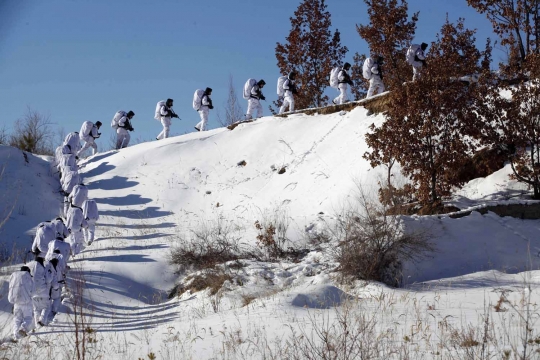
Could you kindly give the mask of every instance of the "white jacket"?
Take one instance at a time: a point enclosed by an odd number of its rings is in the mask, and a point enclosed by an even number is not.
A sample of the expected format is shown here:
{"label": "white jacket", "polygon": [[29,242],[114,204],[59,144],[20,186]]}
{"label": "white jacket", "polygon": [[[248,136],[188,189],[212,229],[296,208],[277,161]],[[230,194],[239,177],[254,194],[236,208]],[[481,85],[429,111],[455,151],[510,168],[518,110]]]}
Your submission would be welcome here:
{"label": "white jacket", "polygon": [[80,183],[80,177],[78,171],[67,171],[62,177],[62,187],[63,191],[69,194],[71,193],[74,187]]}
{"label": "white jacket", "polygon": [[71,205],[67,215],[66,225],[70,233],[76,232],[88,227],[87,221],[86,221],[81,208]]}
{"label": "white jacket", "polygon": [[65,238],[70,235],[63,221],[59,219],[56,219],[51,222],[55,227],[56,229],[56,236],[61,236],[59,237]]}
{"label": "white jacket", "polygon": [[[58,263],[56,268],[55,270],[53,265],[52,267],[53,271],[56,270],[56,281],[57,281],[56,285],[58,288],[58,282],[64,280],[65,280],[66,268],[67,264],[65,258],[60,254],[53,254],[56,256],[52,257],[58,259]],[[54,279],[52,285],[54,289]]]}
{"label": "white jacket", "polygon": [[41,264],[37,261],[33,261],[26,265],[30,268],[31,274],[33,278],[34,282],[33,296],[46,298],[49,299],[49,292],[53,278],[52,264],[48,263]]}
{"label": "white jacket", "polygon": [[66,137],[64,141],[64,145],[69,145],[71,149],[71,153],[75,153],[80,150],[81,146],[80,145],[79,133],[75,132],[70,132]]}
{"label": "white jacket", "polygon": [[43,222],[38,225],[32,246],[32,252],[36,253],[38,252],[46,253],[48,249],[49,242],[56,239],[56,226],[50,222]]}
{"label": "white jacket", "polygon": [[30,304],[32,301],[33,288],[34,288],[32,276],[29,272],[20,270],[13,273],[10,278],[9,285],[8,301],[12,304]]}
{"label": "white jacket", "polygon": [[99,220],[99,214],[97,206],[95,200],[86,200],[83,204],[82,206],[84,218],[88,220],[91,220],[95,221]]}
{"label": "white jacket", "polygon": [[77,169],[76,159],[74,154],[61,154],[59,158],[58,157],[58,162],[57,169],[62,172],[64,168],[68,168],[72,171],[78,170]]}
{"label": "white jacket", "polygon": [[71,192],[68,197],[68,201],[72,204],[78,207],[82,207],[83,203],[87,200],[88,196],[88,190],[86,186],[81,184],[76,184],[73,188]]}
{"label": "white jacket", "polygon": [[291,87],[294,86],[294,81],[288,78],[284,81],[283,85],[284,93],[284,97],[293,97],[293,94],[291,90]]}
{"label": "white jacket", "polygon": [[168,114],[168,110],[171,110],[172,112],[172,107],[169,108],[168,106],[164,105],[160,108],[161,121],[162,120],[167,119],[171,119],[171,118]]}
{"label": "white jacket", "polygon": [[57,254],[54,254],[54,250],[56,249],[60,250],[60,253],[62,256],[65,263],[69,257],[71,250],[71,245],[67,242],[60,240],[54,240],[50,242],[49,241],[49,245],[45,259],[46,261],[50,261]]}

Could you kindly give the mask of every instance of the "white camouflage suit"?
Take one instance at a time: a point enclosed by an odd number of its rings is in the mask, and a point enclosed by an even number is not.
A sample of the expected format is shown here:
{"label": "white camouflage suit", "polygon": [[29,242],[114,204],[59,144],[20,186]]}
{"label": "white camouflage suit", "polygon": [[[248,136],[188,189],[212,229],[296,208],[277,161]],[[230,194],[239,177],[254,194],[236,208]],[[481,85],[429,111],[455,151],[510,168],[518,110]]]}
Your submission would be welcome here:
{"label": "white camouflage suit", "polygon": [[[49,260],[50,267],[52,271],[52,276],[50,297],[50,301],[49,310],[47,315],[52,311],[53,317],[57,313],[61,302],[62,284],[65,278],[64,275],[65,269],[61,268],[66,266],[65,265],[63,257],[61,254],[54,254],[53,258]],[[46,319],[48,321],[49,317],[48,315]]]}
{"label": "white camouflage suit", "polygon": [[98,219],[99,221],[99,215],[97,205],[95,200],[87,200],[82,204],[83,211],[83,215],[87,222],[88,226],[87,228],[83,230],[84,234],[85,241],[89,246],[94,241],[95,231],[95,226]]}
{"label": "white camouflage suit", "polygon": [[77,154],[77,152],[81,149],[79,133],[77,132],[70,132],[66,137],[63,144],[65,145],[69,145],[71,150],[70,153]]}
{"label": "white camouflage suit", "polygon": [[[421,72],[423,67],[423,62],[421,61],[416,61],[416,60],[412,62],[413,72],[413,81],[417,80],[421,76]],[[415,52],[415,57],[419,59],[420,60],[425,60],[425,54],[420,45],[418,47]]]}
{"label": "white camouflage suit", "polygon": [[291,89],[294,85],[294,81],[289,78],[287,78],[283,84],[283,89],[285,90],[284,95],[283,103],[281,107],[280,106],[279,114],[280,114],[284,113],[288,106],[290,112],[294,111],[294,96],[291,90]]}
{"label": "white camouflage suit", "polygon": [[40,322],[46,325],[50,308],[50,292],[53,279],[52,264],[44,262],[44,258],[40,257],[34,261],[30,262],[28,266],[34,282],[34,289],[32,298],[32,302],[35,326],[37,327],[39,322]]}
{"label": "white camouflage suit", "polygon": [[14,305],[13,310],[13,335],[15,340],[19,339],[33,328],[32,296],[34,286],[32,277],[29,271],[22,270],[13,272],[9,281],[8,301]]}
{"label": "white camouflage suit", "polygon": [[156,139],[160,140],[169,137],[170,128],[171,124],[171,116],[169,116],[169,110],[172,109],[172,105],[170,108],[166,105],[164,105],[160,108],[159,112],[161,116],[160,119],[163,129],[158,135]]}
{"label": "white camouflage suit", "polygon": [[258,84],[256,84],[251,88],[250,97],[248,100],[248,105],[246,117],[246,121],[252,119],[252,113],[257,110],[257,114],[256,118],[259,118],[263,116],[263,109],[261,103],[260,105],[259,94],[260,88]]}
{"label": "white camouflage suit", "polygon": [[70,234],[70,242],[72,253],[74,256],[78,254],[82,251],[83,247],[84,239],[83,228],[87,228],[88,226],[87,222],[84,217],[83,212],[81,208],[74,205],[71,205],[67,215],[67,221],[66,225]]}
{"label": "white camouflage suit", "polygon": [[93,148],[93,155],[97,154],[97,145],[94,140],[99,137],[99,129],[97,125],[87,121],[83,123],[83,124],[79,133],[80,140],[85,142],[85,145],[77,152],[77,156],[79,156],[87,149],[91,147]]}
{"label": "white camouflage suit", "polygon": [[57,231],[56,230],[56,225],[51,222],[43,222],[38,225],[32,246],[31,248],[32,252],[38,256],[45,257],[48,249],[49,242],[55,240]]}
{"label": "white camouflage suit", "polygon": [[119,149],[127,147],[130,141],[130,133],[126,127],[129,123],[130,125],[129,119],[127,115],[123,115],[118,121],[118,128],[116,129],[117,135],[116,149]]}
{"label": "white camouflage suit", "polygon": [[372,97],[376,91],[378,95],[379,94],[385,91],[385,87],[380,76],[379,71],[379,65],[376,61],[373,66],[372,66],[370,70],[372,75],[369,81],[370,86],[369,87],[366,98]]}
{"label": "white camouflage suit", "polygon": [[349,83],[345,82],[349,78],[347,70],[346,71],[343,67],[339,72],[338,77],[338,82],[339,80],[338,88],[340,92],[340,95],[333,100],[334,104],[343,104],[349,101],[348,94],[347,95],[348,84]]}
{"label": "white camouflage suit", "polygon": [[200,116],[201,120],[195,127],[197,130],[201,131],[205,131],[207,125],[209,113],[209,105],[211,105],[211,101],[208,94],[205,93],[202,97],[201,102],[201,106],[198,111],[198,112]]}
{"label": "white camouflage suit", "polygon": [[[55,239],[49,243],[49,247],[45,258],[46,261],[50,261],[51,259],[55,257],[54,252],[54,250],[58,249],[63,258],[66,266],[69,259],[71,252],[71,248],[70,244],[60,239]],[[65,274],[65,268],[64,270],[64,276]]]}

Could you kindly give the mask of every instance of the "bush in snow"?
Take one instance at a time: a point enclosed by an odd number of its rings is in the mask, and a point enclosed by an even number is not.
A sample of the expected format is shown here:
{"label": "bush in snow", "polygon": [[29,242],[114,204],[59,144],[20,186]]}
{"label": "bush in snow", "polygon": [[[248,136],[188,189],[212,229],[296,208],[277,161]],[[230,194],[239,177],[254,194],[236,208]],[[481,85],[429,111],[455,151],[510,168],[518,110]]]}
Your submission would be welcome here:
{"label": "bush in snow", "polygon": [[213,223],[209,222],[204,222],[200,228],[191,230],[189,237],[179,236],[177,243],[172,248],[169,255],[169,263],[180,266],[180,270],[192,269],[196,270],[213,268],[215,265],[244,257],[244,252],[241,247],[240,242],[241,238],[237,228],[232,224],[226,223],[222,218]]}
{"label": "bush in snow", "polygon": [[338,246],[335,250],[335,257],[339,265],[338,269],[344,277],[351,277],[364,280],[372,280],[379,281],[392,286],[399,286],[401,282],[401,270],[404,261],[417,262],[434,251],[434,247],[431,243],[427,232],[408,233],[404,231],[402,223],[399,216],[393,216],[389,215],[386,207],[370,201],[360,186],[360,192],[357,197],[357,202],[341,215],[334,233],[338,240]]}
{"label": "bush in snow", "polygon": [[31,153],[43,155],[53,155],[53,147],[52,142],[53,136],[52,123],[48,116],[44,116],[28,107],[26,114],[15,122],[13,133],[11,135],[9,141],[9,145]]}

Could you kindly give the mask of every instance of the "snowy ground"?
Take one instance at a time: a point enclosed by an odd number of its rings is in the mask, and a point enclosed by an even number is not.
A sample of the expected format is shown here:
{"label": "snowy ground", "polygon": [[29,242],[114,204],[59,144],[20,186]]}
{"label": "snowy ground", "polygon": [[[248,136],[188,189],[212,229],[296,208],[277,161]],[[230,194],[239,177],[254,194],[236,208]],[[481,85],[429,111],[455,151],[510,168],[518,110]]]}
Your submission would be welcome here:
{"label": "snowy ground", "polygon": [[[394,290],[378,283],[339,284],[333,260],[325,250],[313,251],[299,262],[259,262],[247,259],[218,293],[211,296],[208,291],[185,293],[179,298],[166,299],[179,277],[167,259],[171,246],[189,236],[190,230],[212,225],[220,220],[235,227],[245,246],[255,246],[257,232],[253,224],[281,213],[289,220],[288,237],[298,248],[307,248],[305,229],[335,220],[335,216],[353,200],[357,182],[368,192],[375,193],[381,172],[372,169],[361,156],[368,150],[363,137],[371,123],[384,121],[382,115],[367,117],[365,108],[357,108],[348,113],[316,116],[292,115],[287,118],[264,118],[232,130],[218,129],[137,145],[123,150],[102,153],[81,162],[84,181],[100,208],[96,242],[72,262],[71,285],[84,284],[85,318],[79,320],[87,328],[85,344],[88,358],[113,359],[151,358],[153,352],[158,359],[257,358],[310,358],[308,348],[316,349],[326,328],[336,354],[343,341],[356,334],[355,343],[363,344],[366,358],[474,358],[484,347],[495,358],[522,348],[526,325],[530,327],[528,353],[540,348],[538,314],[540,273],[539,269],[540,221],[499,217],[491,212],[483,216],[476,212],[457,220],[445,216],[407,217],[404,222],[408,228],[429,229],[438,252],[418,265],[405,264],[404,275],[407,288]],[[0,185],[2,199],[1,212],[16,200],[15,210],[22,206],[26,211],[13,211],[0,236],[5,246],[27,246],[36,223],[56,216],[61,200],[55,192],[58,187],[45,159],[31,156],[29,164],[21,160],[21,151],[0,146],[0,164],[7,163]],[[66,303],[56,325],[45,328],[17,344],[0,344],[0,358],[45,358],[59,354],[70,359],[81,340],[75,339],[74,316],[66,314],[77,305]],[[485,179],[475,179],[463,188],[452,202],[463,209],[511,201],[525,201],[518,196],[526,190],[508,179],[507,167]],[[1,280],[0,317],[5,339],[10,331],[10,306],[5,298],[8,275],[4,275]],[[350,324],[346,333],[338,324]]]}

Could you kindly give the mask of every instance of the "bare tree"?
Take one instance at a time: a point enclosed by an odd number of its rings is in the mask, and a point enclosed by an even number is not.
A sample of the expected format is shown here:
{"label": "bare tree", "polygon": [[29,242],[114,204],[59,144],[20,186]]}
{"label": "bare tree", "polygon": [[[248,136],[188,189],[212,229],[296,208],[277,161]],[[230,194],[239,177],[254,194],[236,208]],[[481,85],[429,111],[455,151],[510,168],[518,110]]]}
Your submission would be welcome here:
{"label": "bare tree", "polygon": [[233,82],[233,77],[230,73],[229,77],[228,90],[228,98],[226,103],[224,106],[225,111],[225,115],[223,118],[218,110],[217,114],[218,120],[221,126],[225,127],[234,123],[244,118],[244,113],[242,108],[239,104],[238,98],[236,92]]}
{"label": "bare tree", "polygon": [[8,143],[8,134],[7,129],[5,125],[3,125],[0,129],[0,145],[7,145]]}
{"label": "bare tree", "polygon": [[28,107],[24,116],[16,120],[13,132],[10,137],[9,141],[9,145],[31,153],[45,155],[51,155],[54,153],[53,144],[54,132],[52,128],[53,123],[51,121],[49,115],[44,115]]}

